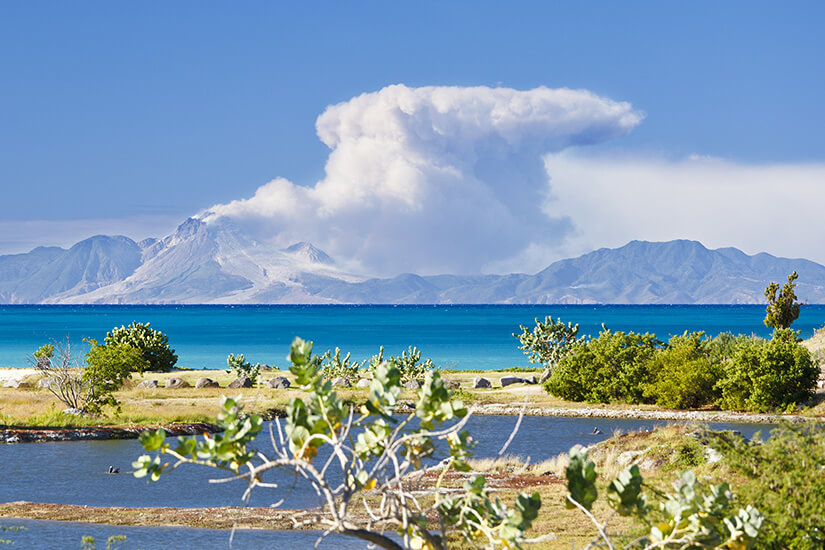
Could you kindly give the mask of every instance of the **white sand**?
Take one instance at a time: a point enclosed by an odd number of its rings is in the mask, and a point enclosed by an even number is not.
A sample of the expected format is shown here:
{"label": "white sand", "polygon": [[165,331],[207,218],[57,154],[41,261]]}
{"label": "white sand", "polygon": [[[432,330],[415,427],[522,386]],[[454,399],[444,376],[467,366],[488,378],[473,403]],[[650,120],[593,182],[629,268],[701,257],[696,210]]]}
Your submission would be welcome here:
{"label": "white sand", "polygon": [[0,368],[0,386],[1,386],[10,381],[20,381],[31,375],[36,374],[36,369],[30,368],[20,368],[16,369],[12,368]]}

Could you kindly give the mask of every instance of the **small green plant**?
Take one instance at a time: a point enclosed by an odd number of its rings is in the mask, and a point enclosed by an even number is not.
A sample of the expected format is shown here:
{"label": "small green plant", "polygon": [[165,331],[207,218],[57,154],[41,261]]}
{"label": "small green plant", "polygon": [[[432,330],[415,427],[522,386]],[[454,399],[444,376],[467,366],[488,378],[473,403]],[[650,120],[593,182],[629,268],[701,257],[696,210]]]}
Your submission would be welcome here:
{"label": "small green plant", "polygon": [[243,354],[233,355],[235,354],[229,354],[227,358],[227,364],[229,368],[229,371],[238,377],[249,377],[253,385],[256,384],[262,366],[258,362],[254,365],[247,361]]}
{"label": "small green plant", "polygon": [[411,346],[406,351],[402,351],[401,356],[398,357],[392,356],[389,361],[395,365],[401,373],[402,380],[421,379],[429,372],[437,370],[437,369],[430,357],[423,361],[421,360],[422,352],[415,347]]}
{"label": "small green plant", "polygon": [[[5,532],[3,533],[10,532],[17,532],[22,531],[28,529],[23,526],[6,526],[0,525],[0,531]],[[14,545],[14,541],[10,539],[0,539],[0,545]]]}
{"label": "small green plant", "polygon": [[559,362],[563,358],[569,353],[573,346],[585,338],[578,338],[579,324],[574,325],[569,322],[565,325],[560,319],[554,320],[551,316],[547,316],[543,322],[536,318],[535,327],[531,330],[520,324],[521,334],[513,334],[520,342],[519,349],[523,351],[531,363],[539,363],[550,369],[554,368]]}
{"label": "small green plant", "polygon": [[[699,482],[691,471],[686,471],[673,483],[674,491],[663,495],[657,491],[652,491],[659,501],[653,506],[643,493],[644,483],[638,467],[634,465],[622,471],[607,487],[607,504],[621,516],[635,517],[647,524],[647,532],[623,548],[662,549],[690,549],[715,548],[745,549],[757,548],[765,519],[759,510],[751,505],[734,510],[729,486],[725,483],[708,488]],[[593,505],[598,497],[596,483],[597,475],[594,463],[588,460],[587,450],[577,446],[570,450],[570,460],[566,470],[568,492],[567,508],[580,510],[596,528],[599,536],[586,548],[619,548],[618,544],[608,533],[609,518],[600,522],[593,513]],[[649,521],[655,508],[659,517],[656,521]]]}
{"label": "small green plant", "polygon": [[[339,377],[354,378],[358,377],[360,369],[366,365],[368,361],[359,362],[351,360],[351,353],[347,353],[342,359],[340,348],[336,347],[334,355],[329,349],[322,357],[322,363],[321,372],[324,377],[331,380]],[[380,353],[383,357],[383,346]]]}
{"label": "small green plant", "polygon": [[794,321],[798,318],[800,311],[800,305],[796,300],[796,296],[794,290],[798,276],[797,272],[793,271],[788,277],[788,282],[782,287],[781,292],[778,283],[771,282],[766,289],[764,294],[768,302],[764,324],[768,327],[775,329],[788,329]]}
{"label": "small green plant", "polygon": [[104,340],[105,345],[118,344],[127,344],[139,350],[142,356],[148,364],[148,370],[164,372],[170,372],[177,361],[177,356],[168,344],[168,337],[161,332],[151,328],[149,323],[138,323],[134,321],[130,325],[113,328],[106,336]]}
{"label": "small green plant", "polygon": [[[90,536],[83,536],[81,540],[81,550],[96,550],[96,542],[94,537]],[[115,543],[124,541],[128,538],[123,535],[115,535],[108,537],[106,543],[106,550],[115,550]]]}

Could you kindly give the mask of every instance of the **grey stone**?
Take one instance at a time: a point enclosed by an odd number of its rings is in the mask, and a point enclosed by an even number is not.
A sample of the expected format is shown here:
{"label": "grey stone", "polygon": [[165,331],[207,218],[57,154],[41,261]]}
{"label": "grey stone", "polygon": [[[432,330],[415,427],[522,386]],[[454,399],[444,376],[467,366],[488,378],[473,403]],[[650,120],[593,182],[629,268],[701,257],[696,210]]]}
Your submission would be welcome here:
{"label": "grey stone", "polygon": [[196,381],[195,386],[196,388],[213,387],[219,387],[219,383],[209,378],[200,378]]}
{"label": "grey stone", "polygon": [[459,381],[453,380],[444,380],[444,382],[445,386],[451,389],[458,389],[461,385]]}
{"label": "grey stone", "polygon": [[473,383],[473,388],[491,388],[492,386],[491,382],[487,379],[480,376],[476,376]]}
{"label": "grey stone", "polygon": [[5,388],[11,388],[16,389],[28,387],[28,385],[25,381],[18,379],[11,379],[6,382],[3,386]]}
{"label": "grey stone", "polygon": [[173,389],[189,387],[191,385],[183,379],[177,377],[173,377],[166,380],[165,385],[166,388],[173,388]]}
{"label": "grey stone", "polygon": [[159,384],[158,385],[158,380],[144,380],[137,385],[137,388],[147,388],[145,389],[157,388]]}
{"label": "grey stone", "polygon": [[522,378],[525,383],[534,385],[538,383],[537,382],[535,375],[532,375],[526,378]]}
{"label": "grey stone", "polygon": [[520,383],[524,383],[527,381],[519,376],[508,375],[501,378],[500,382],[502,387],[505,387],[514,384]]}
{"label": "grey stone", "polygon": [[65,414],[75,416],[79,416],[83,415],[83,413],[80,409],[74,408],[67,408],[69,409],[64,409],[62,412]]}
{"label": "grey stone", "polygon": [[405,389],[410,390],[416,390],[421,388],[422,386],[422,382],[416,379],[413,379],[406,381],[403,385]]}
{"label": "grey stone", "polygon": [[291,383],[287,378],[282,376],[278,376],[267,381],[266,383],[270,388],[277,389],[286,389],[290,387]]}
{"label": "grey stone", "polygon": [[56,381],[50,378],[41,378],[38,382],[37,387],[39,388],[46,389],[52,387],[56,387],[57,384]]}
{"label": "grey stone", "polygon": [[352,385],[349,379],[345,377],[338,377],[332,381],[332,385],[341,387],[350,388]]}
{"label": "grey stone", "polygon": [[249,388],[253,387],[252,381],[249,377],[245,376],[240,376],[242,377],[237,378],[230,383],[227,388],[237,389],[238,388]]}
{"label": "grey stone", "polygon": [[371,384],[371,380],[367,379],[361,379],[356,383],[356,387],[361,388],[368,388]]}
{"label": "grey stone", "polygon": [[552,372],[550,369],[545,369],[542,373],[539,379],[539,383],[542,384],[551,376]]}

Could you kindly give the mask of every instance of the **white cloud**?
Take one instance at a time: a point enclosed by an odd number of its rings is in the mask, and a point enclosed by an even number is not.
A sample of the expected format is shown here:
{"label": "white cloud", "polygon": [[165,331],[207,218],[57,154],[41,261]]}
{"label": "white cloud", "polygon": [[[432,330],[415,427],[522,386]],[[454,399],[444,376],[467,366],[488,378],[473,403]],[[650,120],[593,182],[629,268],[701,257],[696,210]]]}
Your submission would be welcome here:
{"label": "white cloud", "polygon": [[354,261],[367,272],[388,275],[406,271],[472,273],[520,255],[535,259],[537,247],[560,246],[571,226],[565,211],[549,217],[541,210],[548,190],[542,155],[572,146],[593,144],[626,134],[641,121],[642,115],[627,103],[617,102],[580,90],[538,88],[526,91],[481,87],[435,87],[411,88],[399,84],[328,107],[315,123],[320,139],[331,149],[324,178],[311,186],[301,186],[279,178],[259,188],[253,197],[213,207],[204,219],[213,222],[226,217],[254,232],[259,239],[270,239],[281,245],[309,239],[338,259]]}
{"label": "white cloud", "polygon": [[780,164],[746,165],[706,156],[692,155],[684,160],[671,161],[660,159],[596,157],[567,151],[545,157],[551,192],[544,208],[549,217],[568,215],[575,226],[568,237],[567,248],[573,255],[597,248],[621,246],[632,239],[661,241],[682,238],[698,240],[710,248],[734,246],[752,254],[764,251],[784,257],[802,257],[821,262],[825,261],[825,251],[821,237],[825,230],[825,164]]}

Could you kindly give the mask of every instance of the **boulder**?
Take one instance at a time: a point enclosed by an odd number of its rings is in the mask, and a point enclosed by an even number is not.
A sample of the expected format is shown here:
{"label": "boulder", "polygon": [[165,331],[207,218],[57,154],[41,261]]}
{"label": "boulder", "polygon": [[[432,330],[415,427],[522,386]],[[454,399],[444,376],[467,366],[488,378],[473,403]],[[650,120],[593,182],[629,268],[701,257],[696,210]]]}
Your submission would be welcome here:
{"label": "boulder", "polygon": [[253,387],[253,382],[249,377],[245,376],[240,376],[242,377],[237,378],[230,383],[227,388],[237,389],[238,388],[249,388]]}
{"label": "boulder", "polygon": [[356,387],[361,388],[368,388],[371,384],[371,380],[367,379],[361,379],[356,383]]}
{"label": "boulder", "polygon": [[350,388],[352,385],[349,379],[345,377],[338,377],[332,381],[332,385],[341,387]]}
{"label": "boulder", "polygon": [[62,411],[65,414],[75,416],[82,416],[83,412],[79,409],[75,408],[69,408]]}
{"label": "boulder", "polygon": [[419,380],[415,379],[411,379],[403,383],[403,387],[408,390],[416,390],[421,388],[423,383]]}
{"label": "boulder", "polygon": [[523,378],[524,383],[530,384],[534,385],[537,384],[537,380],[534,374],[530,376],[525,378]]}
{"label": "boulder", "polygon": [[145,380],[137,384],[137,388],[149,389],[153,388],[157,388],[159,385],[158,380]]}
{"label": "boulder", "polygon": [[473,388],[491,388],[492,386],[491,382],[487,379],[480,376],[476,376],[473,382]]}
{"label": "boulder", "polygon": [[540,377],[538,382],[543,385],[545,381],[551,376],[552,372],[550,369],[545,369],[542,373]]}
{"label": "boulder", "polygon": [[27,383],[20,379],[10,379],[4,383],[3,388],[11,388],[16,389],[28,387]]}
{"label": "boulder", "polygon": [[166,380],[165,385],[166,388],[171,388],[175,389],[188,387],[191,385],[183,379],[177,377],[173,377]]}
{"label": "boulder", "polygon": [[41,378],[38,382],[37,387],[42,389],[46,389],[52,387],[56,387],[57,385],[56,381],[50,378]]}
{"label": "boulder", "polygon": [[200,378],[196,381],[195,386],[196,388],[213,387],[219,387],[219,383],[209,378]]}
{"label": "boulder", "polygon": [[502,377],[500,381],[502,388],[513,384],[522,383],[526,383],[526,380],[520,377],[512,375],[508,375]]}
{"label": "boulder", "polygon": [[278,376],[267,381],[266,383],[270,388],[277,389],[286,389],[290,387],[291,383],[287,378],[282,376]]}
{"label": "boulder", "polygon": [[453,380],[444,380],[444,383],[447,388],[452,389],[458,389],[461,385],[459,381]]}

